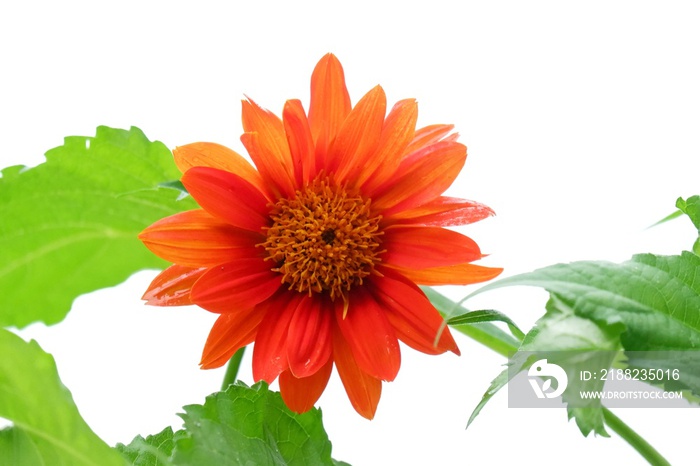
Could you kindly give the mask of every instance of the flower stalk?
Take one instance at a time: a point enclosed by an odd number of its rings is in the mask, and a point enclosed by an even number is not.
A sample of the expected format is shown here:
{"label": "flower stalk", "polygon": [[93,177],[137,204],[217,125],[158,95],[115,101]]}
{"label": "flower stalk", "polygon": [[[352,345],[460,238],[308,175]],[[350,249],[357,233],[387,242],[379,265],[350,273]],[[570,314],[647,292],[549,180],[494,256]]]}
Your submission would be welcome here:
{"label": "flower stalk", "polygon": [[232,384],[236,381],[240,367],[245,351],[246,347],[244,346],[237,350],[228,362],[227,367],[222,384],[221,390],[224,391]]}

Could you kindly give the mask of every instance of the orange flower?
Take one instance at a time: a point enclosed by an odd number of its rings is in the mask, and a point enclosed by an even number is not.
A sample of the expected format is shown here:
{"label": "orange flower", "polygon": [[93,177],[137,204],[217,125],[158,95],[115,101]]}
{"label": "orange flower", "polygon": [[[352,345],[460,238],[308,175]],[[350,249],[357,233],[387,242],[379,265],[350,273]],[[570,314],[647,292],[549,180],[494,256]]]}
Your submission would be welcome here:
{"label": "orange flower", "polygon": [[209,334],[201,361],[202,368],[222,367],[239,348],[254,342],[253,369],[254,379],[273,382],[278,376],[283,400],[295,412],[308,411],[324,391],[334,363],[355,411],[369,419],[374,416],[381,392],[381,382],[394,380],[400,367],[399,340],[425,354],[460,353],[448,329],[434,345],[434,341],[443,320],[417,285],[466,284],[492,279],[502,271],[469,263],[482,257],[478,245],[468,237],[442,227],[471,223],[494,213],[481,203],[441,196],[454,180],[466,160],[466,147],[457,141],[451,125],[433,125],[416,130],[417,104],[412,98],[400,101],[386,114],[386,96],[380,85],[372,89],[352,108],[342,68],[336,57],[329,53],[320,60],[312,74],[310,108],[307,116],[299,100],[286,101],[281,119],[250,100],[243,101],[242,118],[244,133],[241,138],[256,168],[231,149],[212,143],[194,143],[174,150],[175,162],[184,174],[181,180],[201,209],[180,213],[153,223],[139,237],[157,255],[175,264],[157,276],[143,297],[149,304],[162,306],[195,304],[220,315]]}

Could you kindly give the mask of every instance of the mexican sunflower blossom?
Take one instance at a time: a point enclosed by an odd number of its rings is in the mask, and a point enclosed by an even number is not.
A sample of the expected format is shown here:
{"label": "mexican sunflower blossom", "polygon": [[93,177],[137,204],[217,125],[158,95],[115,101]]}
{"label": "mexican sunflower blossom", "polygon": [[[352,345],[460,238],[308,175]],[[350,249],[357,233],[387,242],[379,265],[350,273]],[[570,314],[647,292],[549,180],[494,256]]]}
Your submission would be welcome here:
{"label": "mexican sunflower blossom", "polygon": [[196,143],[179,147],[174,152],[175,162],[183,173],[182,182],[201,209],[183,212],[158,221],[141,232],[140,238],[153,253],[175,264],[156,277],[143,297],[149,304],[162,306],[195,304],[219,315],[204,346],[201,368],[215,368],[224,365],[237,350],[255,341],[252,360],[254,379],[272,383],[278,376],[282,399],[292,411],[303,412],[311,408],[324,391],[334,364],[355,410],[369,420],[374,416],[381,392],[382,381],[393,381],[400,367],[400,341],[425,354],[460,353],[448,329],[435,341],[443,320],[417,285],[470,284],[494,278],[502,270],[470,264],[483,256],[474,240],[444,227],[470,223],[494,214],[483,204],[441,195],[457,177],[466,159],[466,147],[458,142],[451,125],[434,125],[416,129],[417,105],[414,99],[401,100],[386,114],[386,96],[380,85],[372,89],[352,107],[340,61],[329,53],[318,62],[311,78],[311,96],[308,114],[298,99],[285,102],[281,119],[249,99],[242,102],[243,143],[256,167],[234,151],[214,143]]}

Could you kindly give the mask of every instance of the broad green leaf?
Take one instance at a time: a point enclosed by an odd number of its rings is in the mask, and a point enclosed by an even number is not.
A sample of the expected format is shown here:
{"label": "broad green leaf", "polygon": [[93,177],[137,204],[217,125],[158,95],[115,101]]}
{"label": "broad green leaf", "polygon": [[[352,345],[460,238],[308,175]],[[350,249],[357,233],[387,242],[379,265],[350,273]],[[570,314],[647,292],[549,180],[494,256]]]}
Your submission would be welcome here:
{"label": "broad green leaf", "polygon": [[160,186],[180,177],[169,150],[162,143],[149,141],[139,129],[124,130],[99,127],[95,137],[67,137],[63,146],[47,151],[46,162],[33,168],[11,167],[3,170],[0,182],[0,325],[23,327],[38,320],[50,325],[63,319],[77,296],[98,289],[116,285],[138,270],[149,268],[163,268],[165,263],[147,250],[136,237],[141,230],[158,219],[196,206],[192,198],[177,200],[182,193],[177,190]]}
{"label": "broad green leaf", "polygon": [[[700,391],[700,367],[697,363],[700,345],[700,257],[687,251],[679,256],[636,255],[631,261],[620,264],[604,262],[579,262],[555,265],[495,282],[480,289],[478,293],[499,287],[519,285],[540,286],[550,291],[558,309],[570,309],[571,313],[558,313],[566,319],[552,321],[552,308],[526,337],[520,350],[564,350],[568,344],[573,349],[582,349],[587,341],[581,337],[578,345],[574,333],[586,329],[590,337],[596,331],[607,337],[597,341],[601,343],[608,337],[619,340],[623,348],[629,352],[658,351],[688,351],[687,361],[674,360],[671,367],[667,361],[662,364],[640,360],[638,352],[629,359],[629,367],[668,368],[680,368],[682,380],[666,382],[664,388],[668,390],[689,389],[696,397]],[[594,410],[572,410],[569,416],[574,416],[583,433],[593,430],[602,434],[602,412]],[[501,377],[499,383],[493,392],[505,384]]]}
{"label": "broad green leaf", "polygon": [[622,346],[629,351],[652,351],[656,350],[673,351],[700,349],[700,264],[700,257],[685,251],[681,256],[657,256],[649,254],[635,255],[632,260],[619,264],[604,262],[584,261],[550,266],[538,270],[497,281],[480,289],[477,293],[508,286],[523,285],[542,287],[557,295],[580,316],[590,319],[604,327],[619,323],[624,324],[625,330],[621,335]]}
{"label": "broad green leaf", "polygon": [[279,465],[331,465],[331,445],[323,428],[320,411],[314,409],[301,415],[294,414],[286,407],[279,394],[269,391],[266,384],[259,383],[250,388],[239,382],[231,386],[225,391],[209,396],[203,405],[186,405],[183,418],[187,435],[177,439],[174,454],[174,464],[191,466],[252,464]]}
{"label": "broad green leaf", "polygon": [[208,397],[203,405],[188,405],[181,416],[184,420],[184,429],[174,433],[169,427],[158,434],[144,438],[138,435],[129,445],[118,445],[117,449],[135,466],[189,466],[264,465],[349,465],[331,459],[331,444],[323,428],[320,410],[314,409],[301,415],[293,413],[286,407],[279,394],[269,391],[266,383],[259,383],[251,387],[237,381],[225,391],[216,393]]}
{"label": "broad green leaf", "polygon": [[148,436],[145,438],[139,435],[128,445],[118,444],[115,448],[134,466],[170,466],[174,465],[171,458],[175,442],[175,436],[182,433],[174,434],[171,427],[167,427],[158,434]]}
{"label": "broad green leaf", "polygon": [[81,417],[69,391],[61,384],[53,357],[42,351],[36,342],[26,342],[8,330],[0,329],[0,381],[0,416],[14,423],[12,428],[3,430],[0,434],[0,465],[44,464],[54,466],[121,466],[125,463],[120,455],[98,438]]}

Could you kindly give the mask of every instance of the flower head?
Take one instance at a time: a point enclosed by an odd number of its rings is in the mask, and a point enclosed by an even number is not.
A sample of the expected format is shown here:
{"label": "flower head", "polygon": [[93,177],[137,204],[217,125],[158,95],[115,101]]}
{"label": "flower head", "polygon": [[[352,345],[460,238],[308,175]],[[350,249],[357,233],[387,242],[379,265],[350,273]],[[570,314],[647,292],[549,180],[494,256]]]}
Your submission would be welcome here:
{"label": "flower head", "polygon": [[253,369],[254,380],[279,381],[282,398],[291,409],[300,413],[310,409],[324,391],[334,364],[355,410],[366,418],[373,418],[380,397],[382,381],[393,381],[400,367],[399,341],[425,354],[460,353],[448,329],[434,342],[443,320],[417,285],[469,284],[494,278],[502,270],[470,264],[483,256],[472,239],[444,227],[470,223],[494,214],[489,208],[476,202],[441,196],[457,176],[466,159],[466,147],[458,142],[451,125],[434,125],[416,129],[417,106],[413,98],[400,101],[386,114],[386,97],[380,85],[372,89],[352,108],[340,62],[330,53],[322,58],[312,74],[310,107],[307,115],[299,100],[286,101],[281,119],[249,99],[243,101],[242,116],[244,132],[241,138],[255,167],[234,151],[214,143],[193,143],[174,150],[175,162],[184,174],[181,180],[201,208],[162,219],[145,229],[139,237],[151,251],[174,264],[157,276],[143,297],[150,304],[163,306],[195,304],[220,315],[209,334],[201,360],[202,368],[216,368],[226,363],[237,349],[254,342]]}

